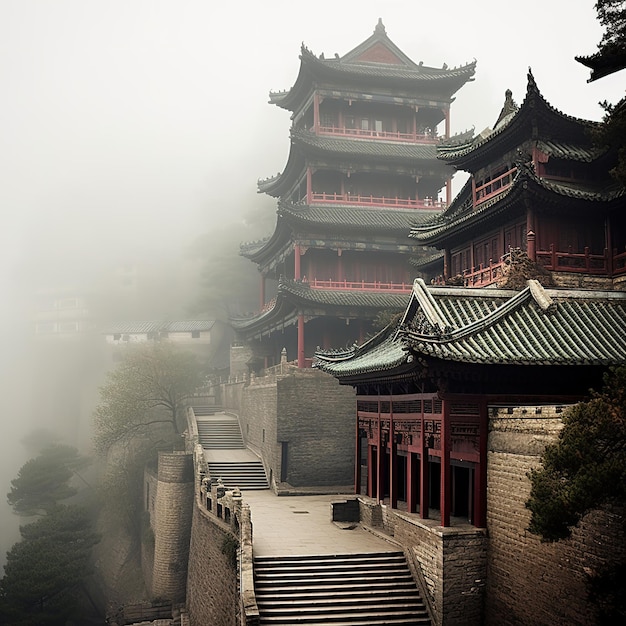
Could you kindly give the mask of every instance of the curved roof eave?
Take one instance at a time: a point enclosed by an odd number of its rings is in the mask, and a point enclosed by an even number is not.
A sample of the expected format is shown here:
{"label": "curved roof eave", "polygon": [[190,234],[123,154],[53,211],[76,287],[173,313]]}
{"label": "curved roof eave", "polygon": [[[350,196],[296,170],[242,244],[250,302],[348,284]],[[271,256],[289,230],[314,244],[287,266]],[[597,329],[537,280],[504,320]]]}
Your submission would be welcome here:
{"label": "curved roof eave", "polygon": [[399,55],[407,59],[408,63],[401,65],[378,63],[361,63],[351,62],[351,52],[341,58],[327,59],[318,57],[303,45],[300,54],[300,66],[297,78],[290,90],[269,93],[269,102],[292,112],[298,109],[309,96],[315,81],[344,84],[349,80],[383,88],[403,88],[413,92],[420,91],[433,94],[438,94],[444,99],[450,99],[466,83],[472,81],[476,70],[476,60],[452,69],[445,67],[439,69],[415,64],[387,38],[385,45],[391,44]]}
{"label": "curved roof eave", "polygon": [[288,202],[279,202],[279,214],[287,220],[295,229],[299,226],[308,229],[317,227],[342,231],[372,233],[399,237],[409,243],[409,234],[411,227],[419,217],[425,220],[430,219],[436,215],[437,211],[426,211],[410,209],[383,209],[341,204],[294,205]]}
{"label": "curved roof eave", "polygon": [[385,141],[378,139],[369,140],[317,135],[311,132],[302,130],[291,130],[292,142],[304,153],[311,157],[320,157],[331,159],[346,157],[357,160],[370,161],[375,160],[379,163],[393,163],[409,165],[426,163],[441,171],[443,175],[449,175],[453,173],[448,164],[437,160],[436,144],[420,144]]}
{"label": "curved roof eave", "polygon": [[305,160],[301,151],[297,149],[292,141],[290,144],[290,150],[287,162],[282,172],[273,177],[257,181],[257,188],[259,193],[264,193],[273,197],[277,198],[287,193],[293,184],[295,178],[301,174],[305,166]]}
{"label": "curved roof eave", "polygon": [[532,127],[531,120],[536,119],[542,114],[550,116],[557,123],[565,124],[575,127],[579,133],[584,133],[586,129],[596,127],[599,123],[567,115],[549,104],[539,90],[531,71],[529,69],[526,96],[516,112],[510,114],[500,120],[494,129],[484,136],[478,135],[472,140],[457,146],[442,144],[438,150],[438,158],[460,169],[471,171],[472,163],[484,159],[484,155],[489,152],[498,144],[506,141],[509,136],[514,135],[521,130],[528,131],[529,137]]}

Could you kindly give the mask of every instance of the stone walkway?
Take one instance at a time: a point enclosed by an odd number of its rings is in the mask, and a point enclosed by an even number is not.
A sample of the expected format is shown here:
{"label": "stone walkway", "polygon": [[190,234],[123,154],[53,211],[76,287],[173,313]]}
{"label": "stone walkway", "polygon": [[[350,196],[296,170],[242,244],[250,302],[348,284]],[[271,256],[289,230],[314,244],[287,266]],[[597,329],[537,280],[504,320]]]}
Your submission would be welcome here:
{"label": "stone walkway", "polygon": [[270,490],[243,492],[244,501],[250,505],[253,528],[253,556],[332,554],[338,554],[398,551],[398,546],[358,526],[343,523],[339,524],[331,522],[331,502],[345,500],[341,495],[277,496]]}

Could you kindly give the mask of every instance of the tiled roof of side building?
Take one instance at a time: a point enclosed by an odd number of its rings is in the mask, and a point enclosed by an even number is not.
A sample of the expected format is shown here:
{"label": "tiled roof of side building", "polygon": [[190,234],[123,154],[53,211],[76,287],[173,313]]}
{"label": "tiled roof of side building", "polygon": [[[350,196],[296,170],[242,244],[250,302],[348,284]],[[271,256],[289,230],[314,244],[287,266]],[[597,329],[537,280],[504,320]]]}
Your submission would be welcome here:
{"label": "tiled roof of side building", "polygon": [[626,326],[626,293],[559,290],[544,290],[537,281],[530,281],[524,290],[517,292],[507,290],[446,288],[428,287],[418,278],[403,319],[397,328],[387,330],[386,335],[375,344],[365,344],[347,353],[332,355],[317,353],[317,366],[339,378],[373,373],[400,367],[409,363],[415,356],[459,363],[518,365],[611,365],[626,362],[626,335],[619,331]]}
{"label": "tiled roof of side building", "polygon": [[174,321],[126,321],[117,323],[105,329],[103,334],[139,334],[157,332],[181,332],[204,331],[210,330],[215,324],[215,320],[178,320]]}

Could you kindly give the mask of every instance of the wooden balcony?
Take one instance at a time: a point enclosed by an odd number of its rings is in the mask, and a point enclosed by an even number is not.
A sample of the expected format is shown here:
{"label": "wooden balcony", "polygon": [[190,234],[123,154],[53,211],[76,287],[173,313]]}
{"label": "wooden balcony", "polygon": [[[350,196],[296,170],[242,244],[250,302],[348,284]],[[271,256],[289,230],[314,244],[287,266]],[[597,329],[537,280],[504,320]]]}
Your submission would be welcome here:
{"label": "wooden balcony", "polygon": [[341,280],[343,281],[313,279],[308,282],[311,288],[331,290],[355,290],[364,291],[404,293],[410,293],[412,289],[412,283],[388,283],[376,281],[375,282],[359,281],[353,281]]}
{"label": "wooden balcony", "polygon": [[314,203],[339,204],[347,204],[361,206],[376,206],[381,207],[430,210],[442,210],[446,208],[446,203],[429,198],[419,199],[379,196],[355,194],[343,193],[345,194],[338,193],[312,192],[310,200]]}
{"label": "wooden balcony", "polygon": [[517,168],[512,168],[512,169],[480,186],[479,186],[474,189],[473,200],[474,207],[497,195],[511,185],[515,175]]}
{"label": "wooden balcony", "polygon": [[436,134],[430,133],[407,133],[384,131],[377,131],[370,129],[366,130],[354,128],[346,128],[330,126],[319,126],[316,134],[323,135],[349,137],[353,137],[361,139],[380,139],[408,143],[436,144],[441,140]]}
{"label": "wooden balcony", "polygon": [[[613,259],[609,259],[609,254],[606,248],[603,254],[591,254],[589,248],[585,248],[583,253],[575,253],[570,250],[566,252],[557,251],[552,243],[548,251],[536,251],[536,260],[547,269],[553,271],[573,272],[603,275],[609,275],[609,271],[610,261],[621,261],[622,266],[626,261],[626,255],[618,255]],[[623,266],[620,272],[614,264],[616,274],[626,271]],[[617,257],[622,257],[621,260]]]}
{"label": "wooden balcony", "polygon": [[490,260],[489,264],[485,266],[481,263],[477,268],[473,268],[470,270],[463,271],[464,287],[483,287],[494,283],[502,277],[503,273],[503,269],[505,264],[504,260],[494,263]]}

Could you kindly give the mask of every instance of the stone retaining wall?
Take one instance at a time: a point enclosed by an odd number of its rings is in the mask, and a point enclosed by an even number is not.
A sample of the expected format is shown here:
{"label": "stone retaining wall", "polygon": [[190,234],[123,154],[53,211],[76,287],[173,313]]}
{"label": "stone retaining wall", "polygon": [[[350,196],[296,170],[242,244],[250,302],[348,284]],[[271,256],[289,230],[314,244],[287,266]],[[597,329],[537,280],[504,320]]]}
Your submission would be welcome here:
{"label": "stone retaining wall", "polygon": [[526,530],[530,520],[530,512],[524,507],[530,493],[529,470],[539,466],[541,454],[547,442],[555,441],[561,428],[561,407],[491,409],[488,455],[488,477],[487,520],[489,535],[486,623],[501,626],[574,624],[586,625],[595,623],[593,608],[587,603],[586,577],[605,563],[625,555],[626,548],[614,539],[621,536],[618,517],[600,512],[593,512],[585,517],[570,539],[556,543],[542,543],[539,538]]}

